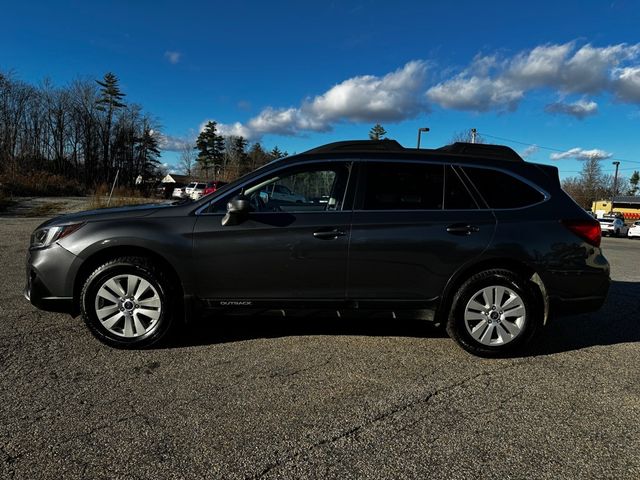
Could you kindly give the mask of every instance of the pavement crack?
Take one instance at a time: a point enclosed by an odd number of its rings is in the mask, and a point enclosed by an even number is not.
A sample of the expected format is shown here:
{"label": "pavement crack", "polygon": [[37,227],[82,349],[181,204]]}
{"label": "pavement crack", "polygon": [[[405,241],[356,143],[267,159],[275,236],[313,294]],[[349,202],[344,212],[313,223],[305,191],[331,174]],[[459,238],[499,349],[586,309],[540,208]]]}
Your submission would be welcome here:
{"label": "pavement crack", "polygon": [[389,410],[382,412],[370,419],[360,424],[314,443],[301,450],[295,451],[290,451],[266,465],[259,473],[245,477],[248,480],[256,480],[264,477],[275,469],[316,449],[356,435],[360,432],[380,422],[397,414],[411,409],[420,404],[428,404],[433,399],[438,396],[465,386],[482,377],[490,377],[499,372],[518,367],[528,361],[524,360],[519,362],[513,363],[501,368],[495,368],[490,370],[486,370],[455,383],[444,386],[429,393],[425,396],[397,406]]}

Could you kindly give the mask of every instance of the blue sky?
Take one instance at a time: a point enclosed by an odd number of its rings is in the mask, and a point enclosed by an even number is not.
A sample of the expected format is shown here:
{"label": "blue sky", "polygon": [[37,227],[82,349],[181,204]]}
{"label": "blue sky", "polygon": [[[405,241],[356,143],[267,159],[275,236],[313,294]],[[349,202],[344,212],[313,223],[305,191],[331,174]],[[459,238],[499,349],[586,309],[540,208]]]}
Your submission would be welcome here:
{"label": "blue sky", "polygon": [[[564,177],[578,171],[585,156],[601,156],[605,171],[613,171],[612,160],[621,159],[621,173],[627,177],[640,164],[640,3],[635,1],[440,2],[384,1],[242,1],[229,2],[85,1],[18,2],[3,0],[0,36],[0,70],[11,70],[21,79],[36,83],[47,76],[60,86],[78,77],[98,78],[110,70],[118,76],[129,101],[139,103],[158,118],[167,137],[163,160],[174,163],[178,155],[170,146],[195,135],[206,120],[216,120],[226,133],[239,133],[290,152],[298,152],[331,141],[365,137],[372,124],[382,122],[391,137],[408,146],[415,146],[417,127],[428,126],[431,130],[422,143],[434,147],[448,143],[455,133],[473,127],[493,141],[509,144],[533,161],[557,165]],[[493,138],[487,135],[556,149],[537,148]]]}

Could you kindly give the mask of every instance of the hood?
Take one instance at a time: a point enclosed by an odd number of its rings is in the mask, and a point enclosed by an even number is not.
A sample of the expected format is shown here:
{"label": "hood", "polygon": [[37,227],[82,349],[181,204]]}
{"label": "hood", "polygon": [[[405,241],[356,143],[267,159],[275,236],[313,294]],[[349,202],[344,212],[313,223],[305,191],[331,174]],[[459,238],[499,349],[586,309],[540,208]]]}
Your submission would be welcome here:
{"label": "hood", "polygon": [[80,222],[88,222],[109,220],[127,218],[138,218],[148,216],[160,210],[174,207],[172,204],[144,204],[133,206],[108,208],[84,211],[57,216],[41,224],[38,228],[55,225],[62,225]]}

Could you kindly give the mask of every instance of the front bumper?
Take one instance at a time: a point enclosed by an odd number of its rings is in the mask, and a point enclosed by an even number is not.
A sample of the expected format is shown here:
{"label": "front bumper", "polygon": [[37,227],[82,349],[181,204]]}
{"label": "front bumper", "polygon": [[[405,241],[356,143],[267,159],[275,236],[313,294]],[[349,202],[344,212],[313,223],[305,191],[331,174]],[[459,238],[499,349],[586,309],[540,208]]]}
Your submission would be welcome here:
{"label": "front bumper", "polygon": [[74,301],[73,290],[72,274],[76,269],[77,257],[57,244],[55,244],[45,249],[35,250],[29,250],[26,262],[26,285],[23,293],[26,299],[37,308],[48,311],[68,313],[73,315],[77,314]]}

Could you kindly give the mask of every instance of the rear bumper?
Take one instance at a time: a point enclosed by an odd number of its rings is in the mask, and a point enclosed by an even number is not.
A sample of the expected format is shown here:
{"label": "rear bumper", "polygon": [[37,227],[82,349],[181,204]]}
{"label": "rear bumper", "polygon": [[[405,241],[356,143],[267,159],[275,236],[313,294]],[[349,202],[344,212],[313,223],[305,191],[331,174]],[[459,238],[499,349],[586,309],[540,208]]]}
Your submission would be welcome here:
{"label": "rear bumper", "polygon": [[545,283],[549,300],[550,314],[554,316],[559,315],[571,315],[598,311],[606,301],[611,282],[609,265],[601,255],[599,260],[603,261],[602,268],[598,269],[592,268],[585,270],[554,271],[546,276]]}
{"label": "rear bumper", "polygon": [[598,296],[575,298],[568,298],[554,297],[550,298],[550,310],[552,315],[557,316],[565,316],[598,311],[603,305],[607,298],[606,294],[603,296]]}

